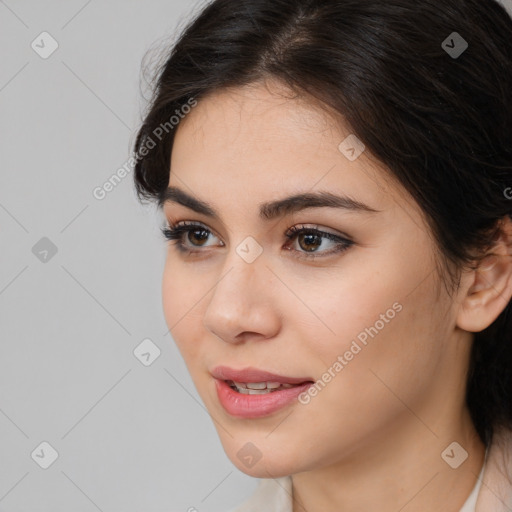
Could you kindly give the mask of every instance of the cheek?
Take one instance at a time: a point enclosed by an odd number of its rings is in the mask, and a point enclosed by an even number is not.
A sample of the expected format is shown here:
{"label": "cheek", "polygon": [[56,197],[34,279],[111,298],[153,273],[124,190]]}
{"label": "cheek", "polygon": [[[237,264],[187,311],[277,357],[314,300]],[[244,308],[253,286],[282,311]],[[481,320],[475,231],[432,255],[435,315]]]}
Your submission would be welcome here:
{"label": "cheek", "polygon": [[[388,297],[385,293],[382,301],[371,301],[373,311],[353,322],[349,314],[339,314],[335,327],[341,335],[329,344],[326,339],[309,350],[308,362],[317,370],[317,393],[297,406],[297,431],[289,434],[304,438],[314,438],[316,432],[322,432],[322,446],[303,444],[311,459],[310,464],[333,462],[342,455],[357,449],[357,447],[391,429],[410,415],[410,410],[420,410],[420,405],[428,394],[436,379],[436,369],[442,350],[441,343],[434,343],[428,329],[432,319],[426,315],[418,315],[414,309],[418,303],[418,297],[409,297],[403,302],[401,310],[379,330],[382,324],[376,322],[381,312],[386,314]],[[362,343],[357,337],[358,332],[367,334],[366,344]]]}
{"label": "cheek", "polygon": [[442,347],[444,334],[441,319],[447,305],[438,301],[435,274],[425,276],[425,271],[418,264],[419,258],[406,257],[392,246],[387,259],[380,258],[378,266],[375,261],[359,261],[359,270],[324,283],[323,294],[316,290],[313,309],[329,328],[329,335],[312,337],[315,342],[315,349],[325,363],[333,364],[339,355],[345,355],[349,365],[359,366],[376,371],[383,368],[392,380],[396,374],[412,375],[426,365],[425,372],[430,372],[428,365],[436,364]]}
{"label": "cheek", "polygon": [[316,378],[326,383],[319,393],[336,408],[336,402],[343,408],[354,398],[353,391],[362,386],[365,390],[373,389],[365,403],[374,403],[372,392],[379,388],[387,395],[392,394],[386,385],[393,389],[400,389],[411,400],[427,386],[434,376],[442,354],[445,335],[442,324],[444,306],[437,301],[432,280],[428,279],[414,289],[417,278],[401,279],[398,275],[387,274],[387,280],[367,281],[366,287],[357,279],[332,280],[321,288],[309,288],[310,292],[307,297],[308,305],[315,314],[295,315],[299,338],[303,343],[303,351]]}
{"label": "cheek", "polygon": [[[328,278],[311,282],[307,288],[309,293],[304,296],[304,302],[309,308],[303,308],[301,304],[288,302],[288,318],[292,318],[296,328],[303,332],[300,338],[309,344],[309,351],[318,355],[324,365],[335,360],[337,356],[351,350],[347,357],[352,358],[355,352],[362,353],[372,340],[383,336],[402,315],[403,306],[397,299],[401,294],[395,283],[379,283],[379,286],[364,286],[359,280],[347,278]],[[292,309],[296,310],[295,315],[291,313]],[[361,348],[357,349],[357,343]]]}
{"label": "cheek", "polygon": [[309,406],[313,416],[327,413],[326,423],[346,427],[353,432],[371,431],[377,423],[384,425],[403,412],[405,403],[414,408],[429,391],[436,378],[436,372],[443,354],[443,337],[436,322],[436,316],[441,317],[440,306],[433,312],[435,305],[431,293],[425,285],[399,301],[394,299],[405,296],[383,289],[370,296],[360,297],[354,296],[349,307],[340,308],[333,324],[338,336],[329,343],[327,339],[316,345],[313,357],[319,372],[316,376],[320,381],[317,397],[312,397]]}

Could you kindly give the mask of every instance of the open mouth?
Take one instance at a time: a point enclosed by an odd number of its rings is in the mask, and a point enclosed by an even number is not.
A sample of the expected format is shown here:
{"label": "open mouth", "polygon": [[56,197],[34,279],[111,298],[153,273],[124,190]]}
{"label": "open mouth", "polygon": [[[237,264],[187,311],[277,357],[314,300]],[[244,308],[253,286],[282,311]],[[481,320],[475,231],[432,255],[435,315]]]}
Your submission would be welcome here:
{"label": "open mouth", "polygon": [[266,382],[248,383],[236,382],[232,380],[225,380],[226,383],[235,391],[242,394],[257,395],[265,394],[301,386],[308,382],[304,382],[299,384],[294,384],[275,382]]}
{"label": "open mouth", "polygon": [[260,418],[278,411],[288,406],[292,406],[300,394],[305,392],[310,386],[314,385],[314,381],[307,377],[287,377],[260,370],[248,369],[237,371],[218,367],[213,373],[218,400],[226,412],[234,417],[249,419]]}

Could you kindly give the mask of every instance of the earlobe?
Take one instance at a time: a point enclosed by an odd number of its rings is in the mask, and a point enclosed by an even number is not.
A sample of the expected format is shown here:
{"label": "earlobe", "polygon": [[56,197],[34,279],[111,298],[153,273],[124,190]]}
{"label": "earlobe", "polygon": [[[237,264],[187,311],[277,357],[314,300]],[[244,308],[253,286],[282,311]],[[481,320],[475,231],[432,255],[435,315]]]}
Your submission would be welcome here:
{"label": "earlobe", "polygon": [[[461,329],[471,332],[479,332],[491,325],[511,301],[512,293],[512,257],[510,249],[511,245],[511,230],[504,227],[495,245],[490,252],[468,276],[471,283],[462,302],[458,313],[457,324]],[[512,222],[508,219],[507,228],[511,226]]]}

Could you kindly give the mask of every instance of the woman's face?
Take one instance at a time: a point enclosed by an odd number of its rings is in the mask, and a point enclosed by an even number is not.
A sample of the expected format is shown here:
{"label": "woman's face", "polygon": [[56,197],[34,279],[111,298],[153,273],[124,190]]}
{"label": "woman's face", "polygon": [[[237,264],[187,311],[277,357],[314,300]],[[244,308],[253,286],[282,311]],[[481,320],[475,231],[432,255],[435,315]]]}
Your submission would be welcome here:
{"label": "woman's face", "polygon": [[[366,150],[357,157],[360,147],[322,111],[258,85],[216,93],[202,100],[179,124],[172,154],[169,185],[206,204],[216,213],[196,210],[173,197],[164,204],[164,214],[171,224],[197,225],[180,237],[186,253],[170,243],[163,278],[163,303],[167,323],[186,363],[198,392],[213,419],[226,452],[238,469],[256,477],[283,476],[348,460],[351,455],[380,446],[401,433],[430,441],[441,403],[447,417],[461,415],[464,373],[469,344],[459,343],[467,333],[457,329],[455,303],[444,291],[435,268],[434,244],[417,205],[399,185],[390,180]],[[259,394],[233,391],[215,371],[221,366],[235,370],[256,369],[303,382],[317,382],[316,393],[311,384]],[[293,208],[261,209],[261,205],[301,194],[318,194],[322,192],[351,199],[368,207],[355,208],[353,204]],[[274,379],[249,373],[237,376],[240,382],[270,382]],[[287,239],[291,227],[302,231]],[[310,229],[335,235],[329,238]]]}

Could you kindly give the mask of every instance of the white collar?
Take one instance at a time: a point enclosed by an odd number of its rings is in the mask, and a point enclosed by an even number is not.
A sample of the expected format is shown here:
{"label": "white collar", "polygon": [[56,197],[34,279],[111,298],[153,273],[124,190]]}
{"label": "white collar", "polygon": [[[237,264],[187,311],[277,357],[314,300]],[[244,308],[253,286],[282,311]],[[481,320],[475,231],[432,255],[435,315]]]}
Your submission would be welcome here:
{"label": "white collar", "polygon": [[482,483],[483,477],[485,470],[486,466],[486,462],[488,454],[488,450],[486,450],[484,461],[482,468],[479,475],[476,483],[472,491],[462,507],[459,512],[476,512],[476,507],[477,499]]}

